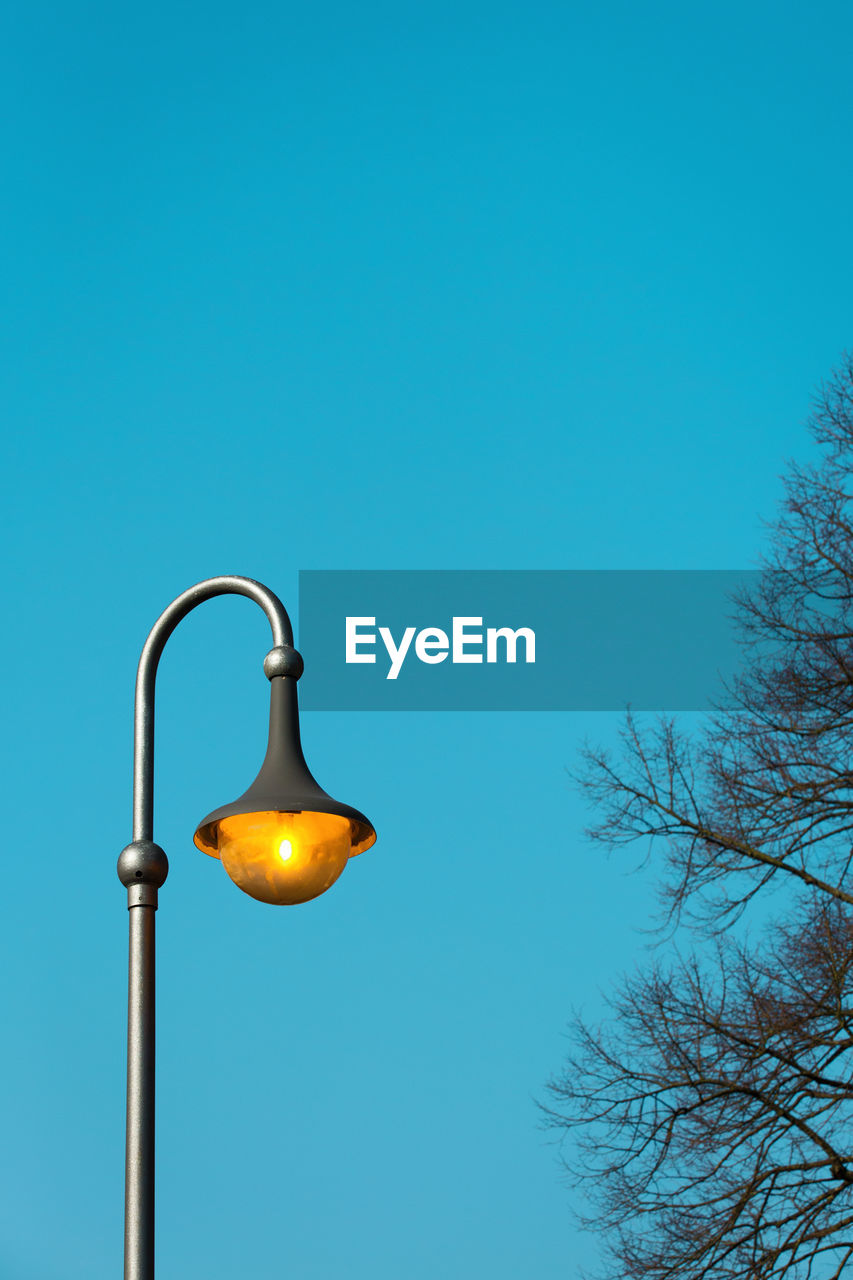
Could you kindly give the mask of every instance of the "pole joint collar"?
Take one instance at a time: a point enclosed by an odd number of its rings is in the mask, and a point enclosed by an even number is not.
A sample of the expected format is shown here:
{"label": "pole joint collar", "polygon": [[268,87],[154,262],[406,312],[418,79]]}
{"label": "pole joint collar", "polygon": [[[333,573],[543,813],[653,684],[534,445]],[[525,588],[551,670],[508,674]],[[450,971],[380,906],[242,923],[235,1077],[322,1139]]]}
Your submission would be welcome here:
{"label": "pole joint collar", "polygon": [[129,885],[127,889],[128,897],[128,910],[137,906],[152,907],[156,910],[158,905],[158,890],[156,886],[140,883]]}

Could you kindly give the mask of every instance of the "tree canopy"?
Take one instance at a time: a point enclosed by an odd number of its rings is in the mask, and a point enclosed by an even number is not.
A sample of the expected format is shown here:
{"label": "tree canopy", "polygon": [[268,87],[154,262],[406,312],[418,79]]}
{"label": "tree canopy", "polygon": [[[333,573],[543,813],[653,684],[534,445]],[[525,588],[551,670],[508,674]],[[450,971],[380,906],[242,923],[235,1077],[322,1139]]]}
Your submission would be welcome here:
{"label": "tree canopy", "polygon": [[[611,1015],[601,1028],[575,1021],[573,1053],[551,1087],[550,1121],[572,1132],[567,1165],[592,1202],[586,1220],[604,1242],[606,1275],[647,1280],[826,1280],[841,1276],[853,1255],[853,880],[853,733],[853,357],[847,357],[816,399],[810,426],[820,450],[815,463],[790,467],[783,506],[760,574],[735,602],[745,656],[743,672],[720,699],[704,730],[691,738],[666,716],[647,728],[628,715],[619,754],[587,748],[580,777],[597,815],[591,836],[610,848],[646,839],[666,907],[669,939],[646,970],[625,980],[611,999]],[[761,917],[757,942],[749,921]]]}

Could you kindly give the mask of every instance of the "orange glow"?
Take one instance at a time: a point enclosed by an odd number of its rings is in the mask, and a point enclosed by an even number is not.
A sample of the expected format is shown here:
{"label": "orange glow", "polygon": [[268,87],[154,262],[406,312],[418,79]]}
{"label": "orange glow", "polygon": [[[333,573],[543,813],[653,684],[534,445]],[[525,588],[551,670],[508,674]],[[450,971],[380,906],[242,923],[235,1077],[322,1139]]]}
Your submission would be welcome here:
{"label": "orange glow", "polygon": [[263,812],[225,817],[196,832],[196,842],[204,851],[220,858],[229,876],[236,885],[255,899],[272,904],[296,904],[313,899],[329,888],[341,874],[353,849],[350,819],[338,815],[304,812]]}

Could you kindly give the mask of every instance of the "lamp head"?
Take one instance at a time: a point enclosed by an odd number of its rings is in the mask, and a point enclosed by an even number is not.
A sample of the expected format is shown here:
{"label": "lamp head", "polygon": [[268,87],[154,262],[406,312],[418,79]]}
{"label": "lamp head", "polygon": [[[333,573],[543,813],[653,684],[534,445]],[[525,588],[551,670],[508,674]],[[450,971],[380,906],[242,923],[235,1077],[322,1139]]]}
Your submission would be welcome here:
{"label": "lamp head", "polygon": [[[257,778],[239,799],[208,814],[198,825],[193,840],[202,851],[221,860],[230,878],[251,897],[273,904],[295,904],[311,900],[328,889],[341,874],[349,858],[371,847],[377,838],[373,826],[362,813],[333,799],[316,783],[305,762],[300,742],[296,681],[301,670],[301,658],[291,649],[292,659],[274,657],[285,651],[273,650],[264,666],[271,683],[270,731],[266,756]],[[272,674],[286,668],[295,674]]]}

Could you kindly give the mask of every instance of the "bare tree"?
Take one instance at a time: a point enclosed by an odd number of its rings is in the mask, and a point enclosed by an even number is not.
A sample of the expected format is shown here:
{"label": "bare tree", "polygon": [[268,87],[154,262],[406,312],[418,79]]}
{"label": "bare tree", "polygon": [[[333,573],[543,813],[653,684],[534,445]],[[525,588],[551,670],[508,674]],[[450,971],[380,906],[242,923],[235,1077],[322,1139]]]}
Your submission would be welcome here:
{"label": "bare tree", "polygon": [[[629,715],[619,757],[589,748],[581,780],[599,816],[591,836],[611,847],[646,838],[661,878],[669,925],[669,959],[622,983],[604,1029],[575,1024],[574,1054],[551,1088],[550,1120],[574,1132],[568,1166],[590,1192],[593,1208],[586,1221],[602,1235],[613,1277],[692,1280],[830,1280],[853,1261],[853,883],[850,879],[853,781],[853,361],[851,356],[819,395],[811,423],[821,451],[818,463],[790,470],[783,509],[757,586],[737,599],[737,613],[746,650],[745,668],[699,738],[691,741],[667,718],[644,732]],[[776,915],[753,944],[746,927],[758,897]],[[684,958],[678,949],[687,935],[693,950]]]}

